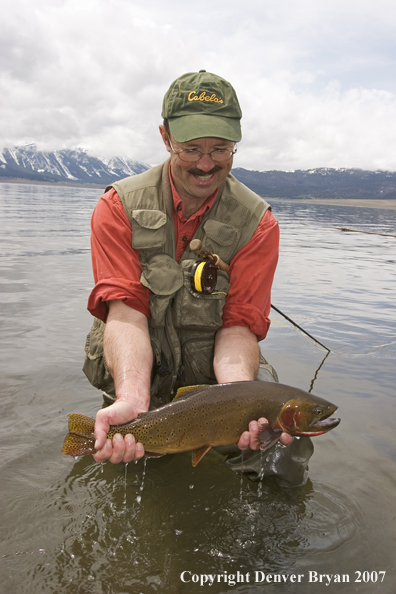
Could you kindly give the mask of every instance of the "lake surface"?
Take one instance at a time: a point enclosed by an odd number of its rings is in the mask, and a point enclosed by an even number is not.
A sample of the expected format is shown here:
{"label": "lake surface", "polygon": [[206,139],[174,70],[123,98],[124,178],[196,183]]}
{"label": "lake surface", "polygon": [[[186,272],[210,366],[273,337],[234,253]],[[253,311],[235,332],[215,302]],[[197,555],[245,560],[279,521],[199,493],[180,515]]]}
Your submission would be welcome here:
{"label": "lake surface", "polygon": [[307,389],[338,404],[341,423],[333,432],[314,438],[315,452],[310,462],[308,484],[298,489],[279,488],[271,478],[256,483],[227,471],[219,455],[210,452],[194,470],[188,453],[127,465],[95,464],[90,456],[75,460],[61,454],[68,413],[79,412],[93,417],[101,404],[101,393],[90,386],[81,371],[85,338],[92,321],[85,307],[92,284],[89,244],[90,216],[100,194],[97,190],[17,184],[0,184],[0,271],[1,391],[2,413],[0,421],[2,526],[0,591],[9,594],[58,594],[241,593],[393,593],[396,581],[396,437],[396,265],[396,211],[276,201],[272,208],[281,225],[281,254],[271,302],[331,350],[330,354],[295,330],[282,316],[274,312],[270,333],[261,346],[264,354],[277,369],[281,382]]}

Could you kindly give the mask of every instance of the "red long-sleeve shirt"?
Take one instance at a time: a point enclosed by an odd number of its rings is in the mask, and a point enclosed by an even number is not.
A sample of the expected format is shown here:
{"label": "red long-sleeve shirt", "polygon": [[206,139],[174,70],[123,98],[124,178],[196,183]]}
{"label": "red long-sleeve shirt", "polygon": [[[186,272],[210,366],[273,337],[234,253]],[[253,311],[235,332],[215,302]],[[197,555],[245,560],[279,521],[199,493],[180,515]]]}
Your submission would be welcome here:
{"label": "red long-sleeve shirt", "polygon": [[[88,310],[101,320],[106,321],[108,310],[105,302],[112,300],[122,300],[125,304],[149,317],[150,313],[149,306],[150,290],[139,283],[142,270],[138,250],[132,249],[132,228],[120,199],[114,189],[110,189],[99,200],[92,217],[91,251],[95,284],[88,301]],[[265,338],[270,324],[269,319],[271,288],[278,258],[279,230],[277,221],[268,209],[250,241],[231,259],[229,271],[231,287],[227,296],[223,314],[223,327],[240,326],[248,327],[261,340]],[[179,260],[195,233],[204,215],[214,202],[216,193],[209,197],[197,212],[186,220],[183,215],[183,206],[170,177],[174,204],[174,218],[176,237],[176,259]]]}

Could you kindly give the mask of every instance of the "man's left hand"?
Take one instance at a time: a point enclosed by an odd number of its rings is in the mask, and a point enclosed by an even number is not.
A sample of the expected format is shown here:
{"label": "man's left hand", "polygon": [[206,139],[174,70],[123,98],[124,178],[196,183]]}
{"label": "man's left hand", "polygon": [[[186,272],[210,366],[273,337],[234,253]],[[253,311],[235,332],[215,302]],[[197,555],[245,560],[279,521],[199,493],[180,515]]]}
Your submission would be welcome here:
{"label": "man's left hand", "polygon": [[[260,442],[258,436],[259,431],[265,429],[266,426],[269,426],[269,421],[265,418],[261,418],[257,421],[254,420],[249,423],[249,431],[243,432],[237,444],[238,448],[241,450],[245,450],[249,448],[249,447],[253,450],[258,450],[260,447]],[[283,432],[280,437],[279,441],[284,445],[289,445],[293,441],[293,437],[287,433]]]}

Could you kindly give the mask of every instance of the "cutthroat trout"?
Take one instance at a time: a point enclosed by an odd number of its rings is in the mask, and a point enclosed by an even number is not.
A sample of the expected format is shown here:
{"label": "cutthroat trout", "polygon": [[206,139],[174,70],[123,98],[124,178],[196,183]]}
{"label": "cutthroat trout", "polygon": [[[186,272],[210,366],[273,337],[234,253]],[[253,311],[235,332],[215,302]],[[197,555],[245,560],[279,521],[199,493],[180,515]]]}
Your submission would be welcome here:
{"label": "cutthroat trout", "polygon": [[[338,409],[335,405],[319,397],[310,394],[300,389],[272,382],[250,381],[213,385],[191,386],[179,389],[173,401],[155,410],[140,414],[137,418],[126,424],[111,426],[107,437],[112,438],[117,432],[124,436],[130,433],[134,435],[135,439],[143,444],[147,456],[159,456],[170,453],[193,451],[193,467],[197,464],[212,446],[223,446],[237,443],[243,431],[248,430],[249,422],[265,416],[271,425],[259,433],[260,447],[264,451],[277,442],[283,430],[293,436],[315,436],[326,432],[339,425],[340,419],[329,417]],[[66,455],[79,456],[95,453],[94,420],[79,414],[70,414],[69,419],[69,433],[66,437],[62,450]]]}

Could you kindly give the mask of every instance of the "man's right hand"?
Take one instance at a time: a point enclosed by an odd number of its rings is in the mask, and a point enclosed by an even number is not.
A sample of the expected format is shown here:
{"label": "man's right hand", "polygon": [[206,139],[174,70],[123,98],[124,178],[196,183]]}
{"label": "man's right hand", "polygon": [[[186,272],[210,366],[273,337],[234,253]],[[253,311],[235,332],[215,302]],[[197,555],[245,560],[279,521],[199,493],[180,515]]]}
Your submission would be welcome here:
{"label": "man's right hand", "polygon": [[95,425],[95,447],[97,451],[93,458],[99,463],[108,460],[113,463],[118,463],[122,461],[126,463],[143,458],[144,450],[142,443],[136,443],[134,437],[130,434],[123,437],[117,433],[112,440],[106,439],[110,426],[128,423],[137,417],[140,412],[147,412],[150,402],[150,382],[153,357],[148,327],[148,322],[145,315],[127,306],[121,301],[112,301],[107,303],[109,309],[103,341],[105,359],[110,372],[114,380],[115,391],[117,396],[115,403],[108,407],[98,411]]}
{"label": "man's right hand", "polygon": [[112,425],[124,424],[136,418],[139,413],[147,411],[137,409],[131,402],[120,399],[113,404],[103,409],[99,410],[96,416],[95,429],[95,449],[98,451],[93,456],[96,462],[100,463],[108,460],[113,463],[118,463],[122,462],[127,463],[141,459],[144,455],[144,446],[140,443],[136,443],[133,434],[127,434],[124,439],[120,433],[113,436],[112,440],[106,438],[111,424]]}

